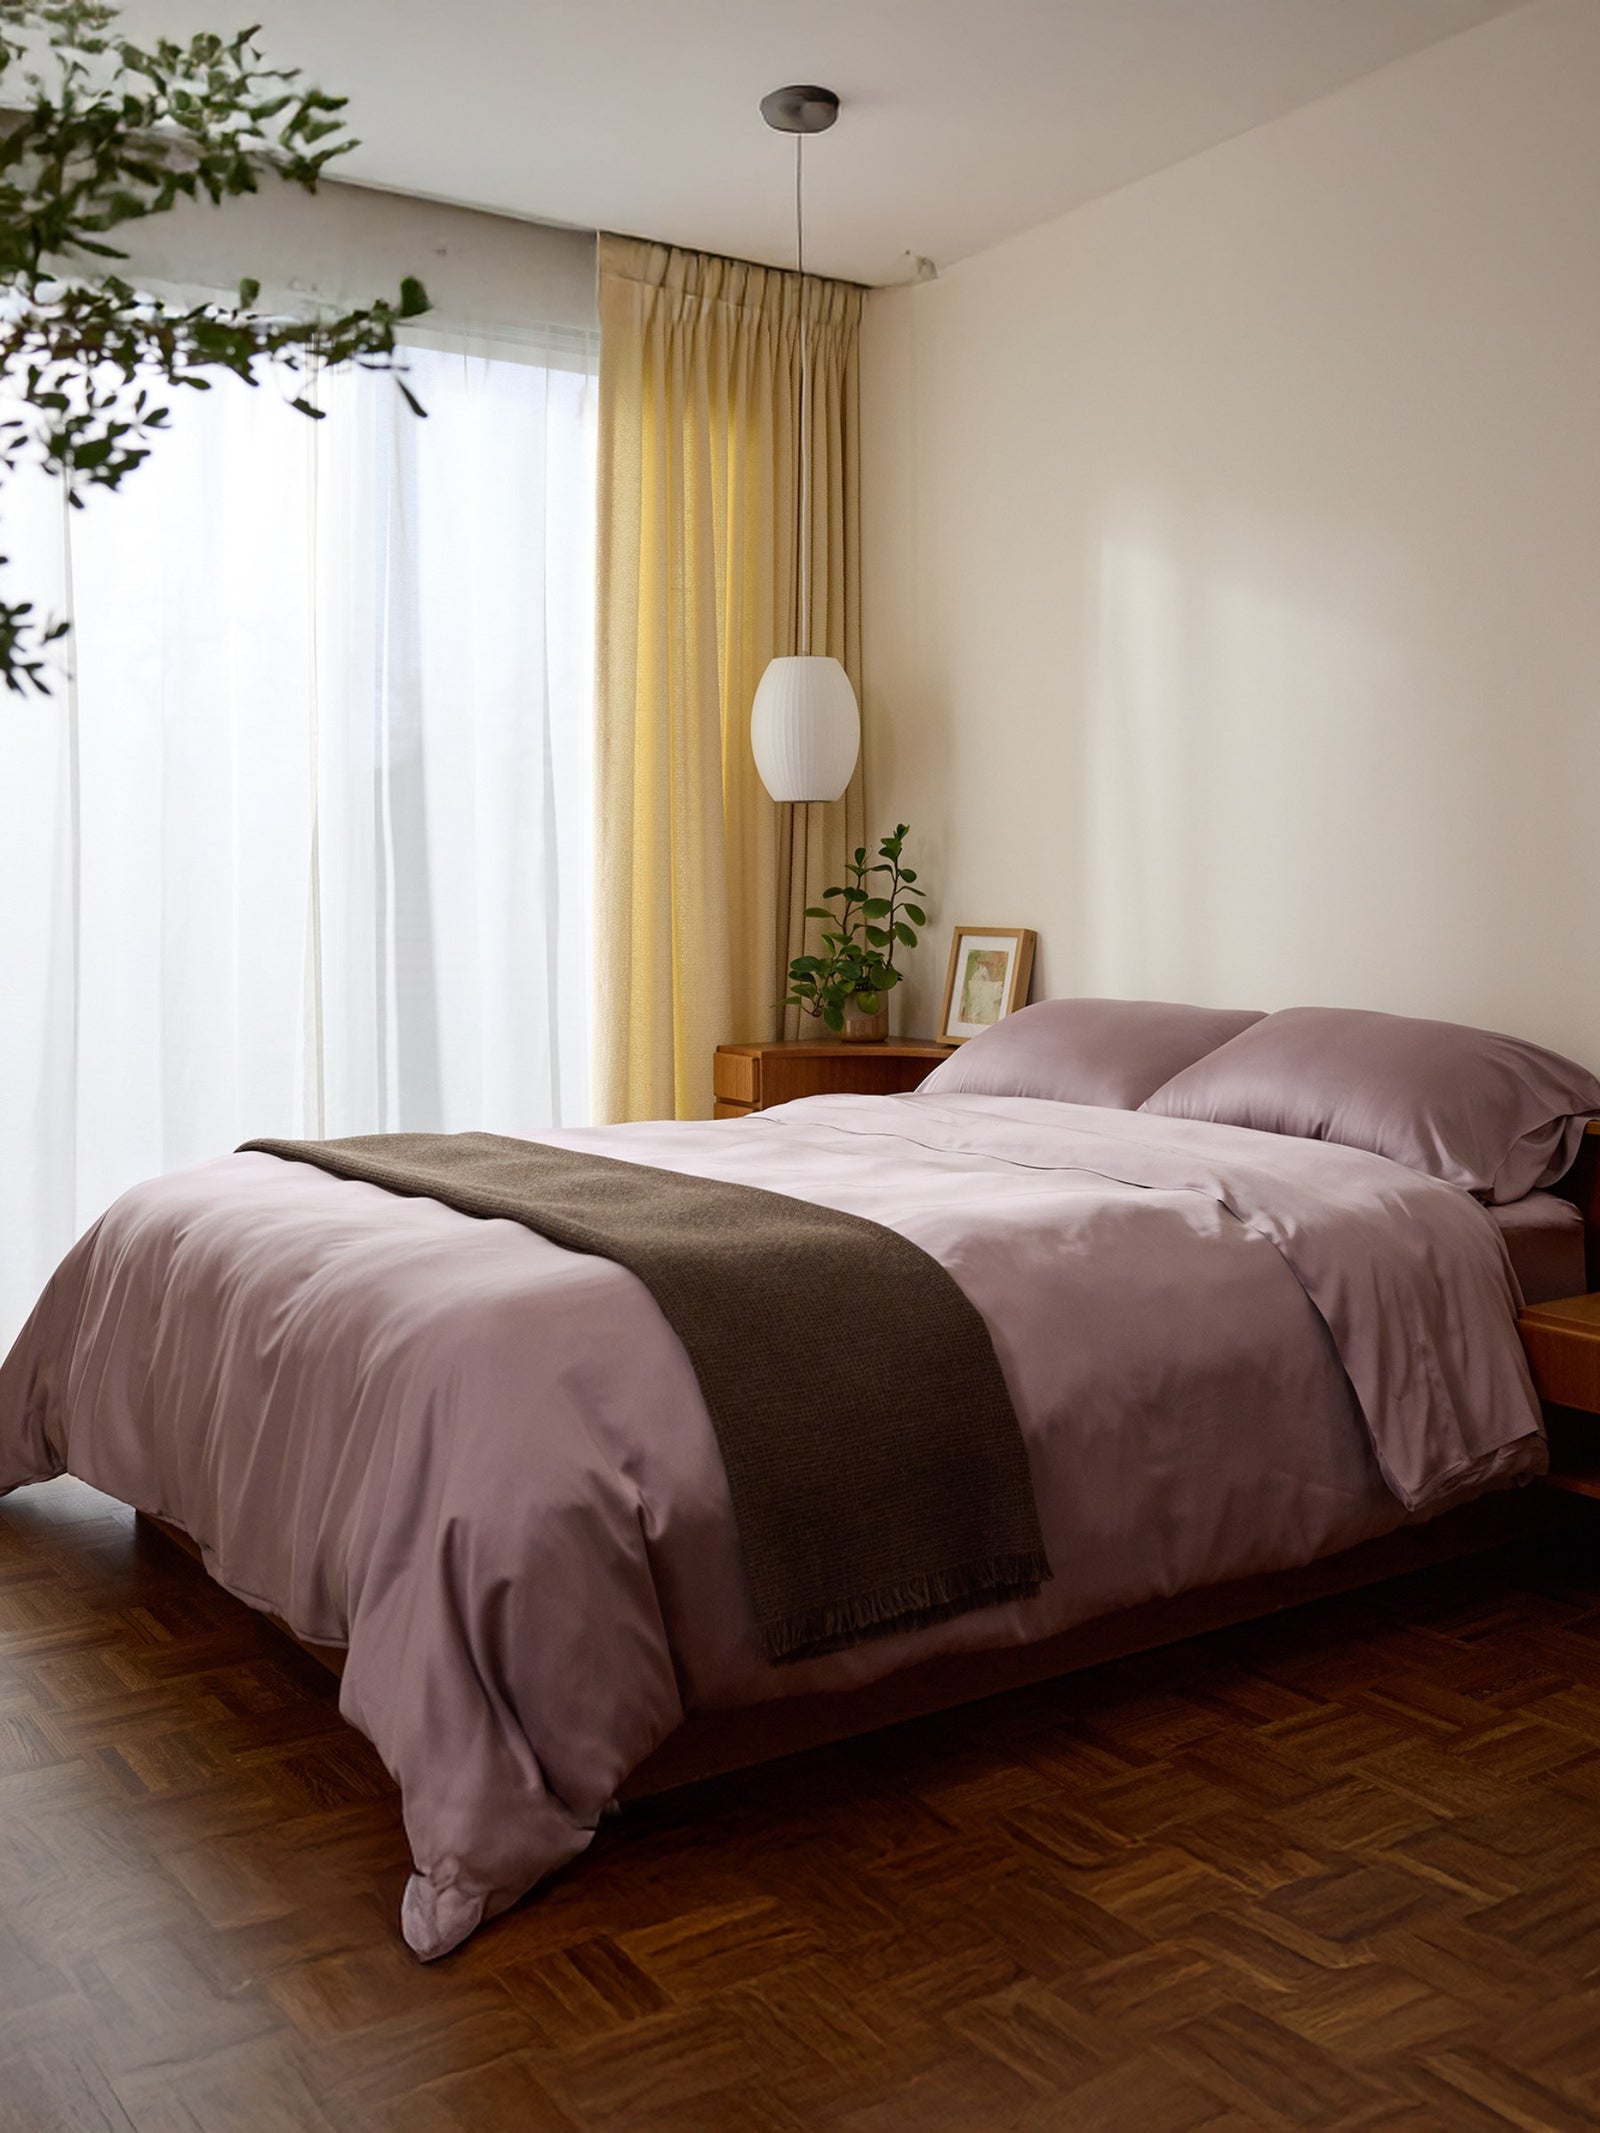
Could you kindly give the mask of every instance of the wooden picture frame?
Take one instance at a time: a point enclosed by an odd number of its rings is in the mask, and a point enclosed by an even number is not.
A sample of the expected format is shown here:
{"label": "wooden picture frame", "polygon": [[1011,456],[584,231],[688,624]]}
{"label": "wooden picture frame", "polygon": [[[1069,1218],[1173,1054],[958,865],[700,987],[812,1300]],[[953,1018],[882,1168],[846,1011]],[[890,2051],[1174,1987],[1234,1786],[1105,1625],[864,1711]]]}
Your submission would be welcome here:
{"label": "wooden picture frame", "polygon": [[1027,1003],[1037,936],[1032,929],[969,926],[954,928],[938,1040],[950,1044],[961,1044]]}

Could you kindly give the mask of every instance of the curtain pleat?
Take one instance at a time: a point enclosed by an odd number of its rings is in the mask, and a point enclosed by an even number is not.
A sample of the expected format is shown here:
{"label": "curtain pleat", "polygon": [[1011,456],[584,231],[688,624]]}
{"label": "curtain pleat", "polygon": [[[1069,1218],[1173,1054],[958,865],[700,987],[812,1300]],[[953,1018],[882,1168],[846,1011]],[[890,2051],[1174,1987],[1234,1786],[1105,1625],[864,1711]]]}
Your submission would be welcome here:
{"label": "curtain pleat", "polygon": [[806,939],[805,905],[815,903],[863,832],[862,769],[837,804],[780,809],[763,790],[748,743],[751,700],[769,659],[797,649],[801,346],[805,335],[810,403],[810,650],[839,658],[860,693],[858,338],[862,292],[846,285],[628,239],[600,239],[601,373],[598,513],[596,1107],[601,1118],[710,1116],[715,1045],[779,1035],[787,963]]}

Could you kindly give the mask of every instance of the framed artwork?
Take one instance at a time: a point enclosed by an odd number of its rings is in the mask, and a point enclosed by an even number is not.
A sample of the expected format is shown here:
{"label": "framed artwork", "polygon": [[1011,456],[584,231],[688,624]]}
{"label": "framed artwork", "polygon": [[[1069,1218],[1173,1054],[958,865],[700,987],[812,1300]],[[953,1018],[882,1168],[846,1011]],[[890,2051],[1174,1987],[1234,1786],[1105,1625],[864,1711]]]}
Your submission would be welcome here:
{"label": "framed artwork", "polygon": [[1037,935],[1029,929],[982,927],[957,927],[954,931],[938,1040],[948,1043],[962,1043],[1027,1003]]}

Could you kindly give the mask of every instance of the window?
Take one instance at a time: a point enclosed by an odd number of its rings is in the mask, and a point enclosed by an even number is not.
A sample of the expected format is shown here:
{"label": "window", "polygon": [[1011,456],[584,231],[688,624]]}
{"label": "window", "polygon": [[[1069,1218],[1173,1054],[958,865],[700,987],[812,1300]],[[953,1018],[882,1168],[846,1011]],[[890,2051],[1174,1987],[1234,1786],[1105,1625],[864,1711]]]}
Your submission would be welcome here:
{"label": "window", "polygon": [[73,616],[76,683],[45,702],[0,705],[0,1194],[0,1342],[9,1337],[71,1239],[135,1179],[225,1153],[245,1137],[482,1128],[516,1134],[585,1120],[587,1092],[594,342],[578,330],[539,340],[416,347],[407,380],[429,412],[418,422],[386,375],[358,371],[321,382],[321,423],[229,380],[183,398],[171,432],[121,491],[67,514],[52,483],[17,484],[3,528],[14,593]]}

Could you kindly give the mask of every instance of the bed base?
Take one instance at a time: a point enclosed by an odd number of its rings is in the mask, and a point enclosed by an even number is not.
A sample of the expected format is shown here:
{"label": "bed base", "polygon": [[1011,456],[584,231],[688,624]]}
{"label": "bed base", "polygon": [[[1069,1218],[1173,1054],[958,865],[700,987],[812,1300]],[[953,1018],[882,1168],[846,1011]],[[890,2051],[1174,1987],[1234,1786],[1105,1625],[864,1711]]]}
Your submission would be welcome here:
{"label": "bed base", "polygon": [[[342,1676],[345,1660],[344,1648],[312,1642],[301,1637],[281,1618],[265,1610],[257,1610],[281,1634],[288,1638],[336,1677]],[[136,1527],[155,1533],[174,1546],[205,1570],[203,1555],[199,1544],[180,1526],[152,1514],[135,1511]]]}
{"label": "bed base", "polygon": [[[618,1792],[621,1801],[637,1800],[1176,1643],[1517,1541],[1557,1533],[1571,1524],[1576,1509],[1571,1501],[1543,1488],[1524,1488],[1486,1496],[1426,1524],[1409,1527],[1295,1570],[1256,1576],[1147,1603],[1086,1623],[1033,1645],[936,1657],[862,1689],[784,1698],[743,1710],[693,1715],[629,1776]],[[299,1639],[280,1619],[267,1618],[336,1676],[343,1671],[344,1651]],[[140,1520],[199,1562],[201,1550],[185,1532],[166,1521],[139,1513]]]}

